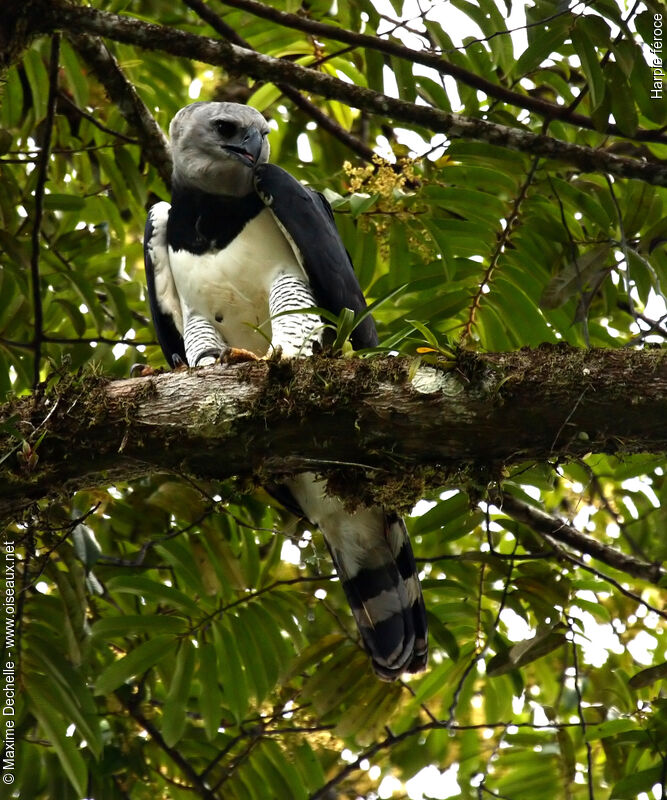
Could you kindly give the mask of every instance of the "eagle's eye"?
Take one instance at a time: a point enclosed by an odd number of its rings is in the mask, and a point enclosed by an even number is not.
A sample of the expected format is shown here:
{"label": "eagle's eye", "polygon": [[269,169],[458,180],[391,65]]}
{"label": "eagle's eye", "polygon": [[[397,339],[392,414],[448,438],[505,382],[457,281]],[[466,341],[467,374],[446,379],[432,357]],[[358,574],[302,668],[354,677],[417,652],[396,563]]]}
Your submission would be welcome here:
{"label": "eagle's eye", "polygon": [[234,122],[220,119],[214,121],[214,127],[220,136],[226,139],[233,137],[237,131],[237,126]]}

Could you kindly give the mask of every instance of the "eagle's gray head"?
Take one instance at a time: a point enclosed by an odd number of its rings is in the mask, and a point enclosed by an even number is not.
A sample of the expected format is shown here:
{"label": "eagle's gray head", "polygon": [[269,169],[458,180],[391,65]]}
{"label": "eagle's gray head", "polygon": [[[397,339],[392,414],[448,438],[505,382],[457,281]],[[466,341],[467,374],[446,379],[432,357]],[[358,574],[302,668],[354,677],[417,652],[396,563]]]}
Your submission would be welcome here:
{"label": "eagle's gray head", "polygon": [[224,102],[197,102],[182,108],[174,117],[170,126],[174,182],[211,193],[238,196],[245,196],[253,190],[253,172],[256,165],[267,161],[269,156],[268,134],[270,129],[264,117],[253,108],[239,104]]}

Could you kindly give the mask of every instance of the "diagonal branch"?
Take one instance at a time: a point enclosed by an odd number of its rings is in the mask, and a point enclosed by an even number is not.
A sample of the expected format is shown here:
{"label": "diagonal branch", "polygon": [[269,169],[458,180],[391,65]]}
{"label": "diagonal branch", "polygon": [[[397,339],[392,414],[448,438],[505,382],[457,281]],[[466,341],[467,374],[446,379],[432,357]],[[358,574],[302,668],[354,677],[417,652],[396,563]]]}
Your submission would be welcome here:
{"label": "diagonal branch", "polygon": [[326,74],[302,67],[287,60],[274,58],[230,44],[136,19],[90,8],[56,4],[44,8],[45,13],[39,24],[44,33],[55,28],[107,37],[113,40],[215,65],[262,80],[286,83],[382,116],[423,126],[451,137],[470,138],[536,156],[542,156],[569,164],[584,172],[606,171],[618,178],[635,178],[652,184],[667,186],[667,163],[649,162],[613,155],[605,151],[572,144],[546,136],[480,119],[474,119],[397,99],[345,82]]}
{"label": "diagonal branch", "polygon": [[68,35],[69,40],[86,63],[98,80],[105,88],[111,100],[116,103],[121,113],[136,134],[147,160],[154,165],[166,186],[169,187],[171,182],[171,156],[168,141],[152,115],[139,96],[131,82],[126,78],[117,61],[100,39],[84,34],[75,34],[69,30]]}
{"label": "diagonal branch", "polygon": [[126,699],[121,692],[116,692],[115,696],[120,702],[129,714],[144,730],[150,736],[152,740],[181,771],[190,782],[192,787],[182,786],[178,787],[184,790],[190,789],[203,800],[219,800],[218,796],[195,771],[190,762],[177,748],[169,746],[158,729],[142,713],[136,698]]}
{"label": "diagonal branch", "polygon": [[[316,122],[321,129],[326,131],[367,162],[371,162],[375,154],[371,148],[337,123],[297,90],[285,83],[277,83],[276,85],[284,95]],[[193,10],[219,34],[232,43],[249,50],[253,49],[249,43],[201,0],[184,0],[185,4]]]}
{"label": "diagonal branch", "polygon": [[[431,68],[444,75],[449,75],[464,84],[481,91],[489,96],[513,106],[537,113],[546,120],[557,120],[600,133],[593,120],[570,109],[542,99],[521,94],[490,81],[443,58],[437,53],[414,50],[397,42],[371,35],[360,33],[291,13],[284,12],[256,0],[220,0],[224,5],[231,6],[280,25],[361,48],[373,50]],[[661,131],[639,130],[631,137],[624,134],[614,123],[606,126],[603,132],[640,141],[666,142],[666,138]]]}
{"label": "diagonal branch", "polygon": [[636,557],[609,547],[582,533],[566,522],[520,500],[507,492],[502,493],[502,510],[515,520],[524,523],[537,532],[576,549],[620,571],[657,585],[667,577],[667,570],[658,564],[648,563]]}

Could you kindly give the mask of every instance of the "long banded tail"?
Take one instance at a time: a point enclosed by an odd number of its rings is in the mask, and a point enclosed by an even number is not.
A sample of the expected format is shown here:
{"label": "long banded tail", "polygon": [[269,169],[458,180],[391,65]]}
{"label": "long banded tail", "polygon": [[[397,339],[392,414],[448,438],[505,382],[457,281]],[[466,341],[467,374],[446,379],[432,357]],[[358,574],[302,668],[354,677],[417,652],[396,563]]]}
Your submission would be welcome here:
{"label": "long banded tail", "polygon": [[404,522],[398,515],[382,513],[383,530],[368,538],[366,547],[362,550],[357,547],[346,547],[345,537],[330,536],[323,530],[339,576],[365,646],[371,657],[375,672],[384,680],[396,680],[404,672],[418,672],[425,668],[428,654],[426,613],[413,552]]}

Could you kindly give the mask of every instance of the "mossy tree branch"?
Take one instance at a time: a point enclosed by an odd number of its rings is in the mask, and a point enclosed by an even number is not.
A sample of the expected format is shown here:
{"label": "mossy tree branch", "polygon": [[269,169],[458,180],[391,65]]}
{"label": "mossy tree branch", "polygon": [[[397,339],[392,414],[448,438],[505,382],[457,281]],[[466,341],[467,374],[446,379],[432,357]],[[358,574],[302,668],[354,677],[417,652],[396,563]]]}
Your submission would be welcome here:
{"label": "mossy tree branch", "polygon": [[222,366],[109,382],[92,377],[58,382],[48,391],[16,400],[2,409],[0,424],[4,419],[0,479],[0,516],[8,517],[49,494],[139,477],[152,471],[173,469],[199,477],[221,479],[244,474],[266,482],[294,472],[313,471],[328,476],[331,486],[352,501],[377,502],[404,508],[414,502],[426,488],[461,483],[461,471],[467,468],[486,481],[500,475],[503,465],[540,459],[581,457],[589,452],[610,453],[667,452],[667,360],[661,350],[577,350],[564,346],[544,346],[535,350],[483,355],[463,354],[455,365],[435,372],[440,385],[418,392],[410,381],[413,361],[403,358],[346,359],[318,358]]}

